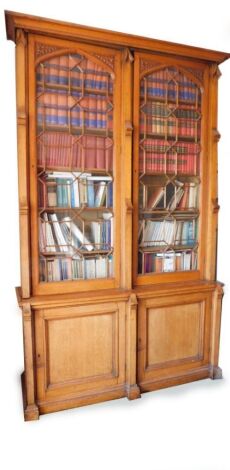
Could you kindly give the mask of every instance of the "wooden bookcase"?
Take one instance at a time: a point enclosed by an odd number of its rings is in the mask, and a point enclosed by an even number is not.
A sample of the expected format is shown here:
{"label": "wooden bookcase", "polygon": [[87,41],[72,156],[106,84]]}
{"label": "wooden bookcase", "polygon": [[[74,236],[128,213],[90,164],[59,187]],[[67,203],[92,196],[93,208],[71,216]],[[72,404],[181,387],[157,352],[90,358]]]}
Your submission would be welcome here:
{"label": "wooden bookcase", "polygon": [[144,392],[204,378],[221,378],[221,370],[218,365],[221,306],[223,287],[216,279],[216,250],[218,205],[217,192],[217,86],[220,73],[217,66],[230,56],[225,53],[44,19],[6,11],[7,38],[16,42],[17,117],[21,263],[21,286],[16,289],[23,319],[25,371],[22,376],[25,420],[38,419],[40,414],[126,396],[133,400]]}

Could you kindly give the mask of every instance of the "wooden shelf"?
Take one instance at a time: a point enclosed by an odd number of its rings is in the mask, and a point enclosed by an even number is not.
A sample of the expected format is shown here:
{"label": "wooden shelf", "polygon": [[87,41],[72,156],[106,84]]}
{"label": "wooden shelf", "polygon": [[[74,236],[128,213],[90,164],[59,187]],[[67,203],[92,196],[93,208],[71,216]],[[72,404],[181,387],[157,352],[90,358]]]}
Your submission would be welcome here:
{"label": "wooden shelf", "polygon": [[45,134],[47,132],[54,132],[67,133],[70,135],[80,137],[80,136],[85,137],[83,136],[105,137],[112,138],[113,136],[113,131],[111,130],[107,130],[95,128],[80,127],[72,126],[71,124],[67,125],[47,125],[44,127],[38,124],[37,127],[37,137],[40,138],[41,134]]}
{"label": "wooden shelf", "polygon": [[51,166],[45,166],[39,165],[37,166],[38,170],[38,173],[45,173],[57,171],[60,172],[68,172],[72,173],[76,172],[85,173],[94,173],[95,175],[99,175],[112,176],[113,172],[113,171],[108,169],[88,168],[71,167]]}
{"label": "wooden shelf", "polygon": [[164,104],[166,107],[169,103],[169,105],[174,105],[175,109],[179,109],[185,105],[190,105],[193,110],[195,106],[195,110],[201,111],[201,106],[196,107],[196,101],[195,101],[180,99],[179,103],[175,100],[162,98],[157,96],[151,96],[151,94],[147,94],[146,98],[145,95],[141,93],[140,94],[141,105],[146,104],[149,102]]}
{"label": "wooden shelf", "polygon": [[[197,144],[201,143],[200,142],[200,138],[196,139],[195,138],[191,136],[179,135],[167,135],[163,133],[152,133],[150,132],[146,133],[140,132],[140,136],[141,140],[154,138],[155,139],[161,140],[165,140],[165,142],[171,141],[177,143],[189,142]],[[148,151],[145,152],[148,153]]]}
{"label": "wooden shelf", "polygon": [[194,243],[194,245],[175,245],[167,244],[165,243],[164,245],[160,245],[152,246],[145,247],[139,246],[139,251],[145,253],[162,253],[162,252],[166,253],[170,251],[170,250],[173,251],[177,252],[180,251],[186,252],[184,251],[193,251],[197,249],[198,247],[198,243]]}
{"label": "wooden shelf", "polygon": [[40,214],[43,212],[49,212],[47,213],[54,212],[76,212],[76,214],[79,214],[83,212],[90,212],[88,213],[95,212],[104,212],[113,214],[113,208],[103,207],[104,206],[96,207],[90,207],[83,205],[80,207],[58,207],[54,206],[44,207],[39,207],[38,209]]}
{"label": "wooden shelf", "polygon": [[74,248],[74,252],[71,253],[62,251],[58,252],[59,251],[53,252],[46,252],[40,251],[40,255],[46,258],[53,258],[53,259],[57,257],[69,258],[73,259],[72,258],[77,255],[85,257],[87,256],[92,257],[99,255],[107,255],[111,253],[112,254],[113,253],[113,249],[112,248],[108,249],[95,250],[89,251],[85,249],[78,248]]}
{"label": "wooden shelf", "polygon": [[[71,97],[71,91],[77,91],[81,93],[82,93],[82,99],[87,98],[89,98],[84,94],[96,95],[100,95],[105,97],[105,99],[108,97],[113,98],[113,91],[105,89],[100,89],[85,87],[75,86],[71,85],[71,86],[63,84],[61,84],[50,82],[37,81],[37,86],[43,87],[43,91],[38,93],[38,97],[42,94],[49,91],[50,89],[61,90],[66,90]],[[78,105],[81,98],[77,97],[75,98],[73,95],[73,99],[76,99],[76,106]],[[70,108],[72,109],[72,105]]]}
{"label": "wooden shelf", "polygon": [[139,209],[139,214],[161,215],[163,216],[172,214],[176,217],[184,216],[185,217],[189,217],[193,216],[194,217],[198,217],[200,213],[201,212],[197,209],[184,209],[186,210],[178,209],[171,210],[163,209],[141,209],[140,211]]}

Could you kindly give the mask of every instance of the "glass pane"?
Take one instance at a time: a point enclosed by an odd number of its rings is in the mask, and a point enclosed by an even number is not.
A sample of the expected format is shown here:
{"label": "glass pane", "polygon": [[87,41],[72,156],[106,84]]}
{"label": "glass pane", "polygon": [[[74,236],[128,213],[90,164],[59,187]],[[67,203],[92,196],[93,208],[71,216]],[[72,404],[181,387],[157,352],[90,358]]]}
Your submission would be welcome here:
{"label": "glass pane", "polygon": [[140,123],[139,146],[139,235],[138,274],[194,270],[197,269],[199,217],[200,163],[201,102],[201,93],[199,87],[175,67],[166,67],[143,77],[140,84]]}
{"label": "glass pane", "polygon": [[38,211],[40,264],[40,281],[45,282],[84,279],[109,278],[113,276],[113,254],[114,250],[113,229],[113,180],[113,76],[102,67],[80,54],[68,54],[63,56],[56,57],[39,64],[36,73],[37,85],[36,91],[37,117]]}

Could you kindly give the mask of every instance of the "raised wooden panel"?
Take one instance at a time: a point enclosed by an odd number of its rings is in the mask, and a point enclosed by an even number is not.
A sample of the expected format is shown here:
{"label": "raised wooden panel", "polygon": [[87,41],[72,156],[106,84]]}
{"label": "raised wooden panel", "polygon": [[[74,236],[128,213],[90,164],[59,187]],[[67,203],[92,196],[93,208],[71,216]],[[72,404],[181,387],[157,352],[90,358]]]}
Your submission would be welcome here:
{"label": "raised wooden panel", "polygon": [[117,343],[116,328],[117,312],[102,315],[86,316],[73,318],[50,320],[46,321],[46,336],[47,354],[48,374],[47,381],[48,385],[56,384],[72,380],[105,376],[117,376]]}
{"label": "raised wooden panel", "polygon": [[147,329],[148,333],[147,344],[147,367],[155,366],[162,364],[194,359],[201,359],[203,352],[203,339],[204,317],[204,302],[199,303],[185,304],[174,306],[155,308],[149,308],[147,311]]}
{"label": "raised wooden panel", "polygon": [[197,371],[207,377],[209,373],[208,368],[210,349],[211,293],[199,293],[175,295],[172,290],[172,295],[165,297],[162,292],[162,297],[143,299],[139,299],[138,324],[138,380],[143,391],[158,388],[185,381],[189,381],[189,374],[193,375]]}
{"label": "raised wooden panel", "polygon": [[125,306],[124,302],[110,303],[73,307],[53,308],[41,310],[36,313],[35,325],[36,347],[37,378],[38,400],[47,400],[64,396],[70,394],[76,394],[95,389],[105,389],[125,382]]}

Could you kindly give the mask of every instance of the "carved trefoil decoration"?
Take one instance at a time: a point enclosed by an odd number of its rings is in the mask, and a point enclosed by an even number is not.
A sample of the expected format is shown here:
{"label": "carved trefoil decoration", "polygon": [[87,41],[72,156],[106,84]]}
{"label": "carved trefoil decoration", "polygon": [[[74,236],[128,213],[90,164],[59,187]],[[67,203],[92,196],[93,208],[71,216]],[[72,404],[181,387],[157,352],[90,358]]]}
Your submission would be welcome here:
{"label": "carved trefoil decoration", "polygon": [[111,56],[97,54],[93,54],[93,56],[108,66],[113,70],[114,70],[114,56],[109,55]]}
{"label": "carved trefoil decoration", "polygon": [[38,58],[45,55],[49,54],[58,50],[60,50],[60,48],[59,47],[47,44],[40,43],[36,43],[35,51],[35,55],[37,59]]}

